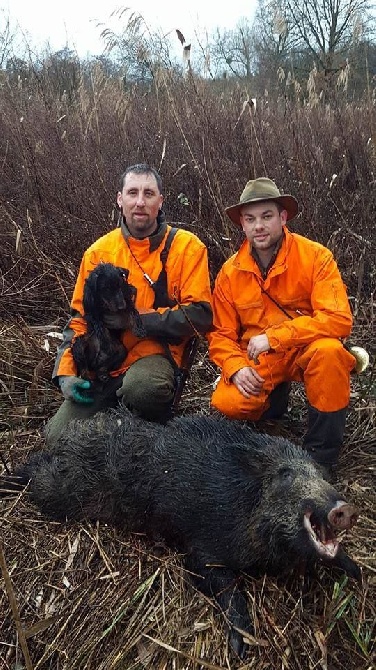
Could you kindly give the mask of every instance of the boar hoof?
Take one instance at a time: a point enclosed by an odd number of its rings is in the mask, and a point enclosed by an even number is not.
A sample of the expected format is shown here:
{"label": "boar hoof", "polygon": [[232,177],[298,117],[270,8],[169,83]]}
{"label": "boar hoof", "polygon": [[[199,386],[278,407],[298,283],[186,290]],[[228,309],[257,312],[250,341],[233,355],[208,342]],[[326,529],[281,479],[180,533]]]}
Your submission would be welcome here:
{"label": "boar hoof", "polygon": [[341,546],[332,564],[337,567],[346,573],[349,577],[354,579],[360,582],[362,578],[362,574],[360,569],[358,565],[348,556]]}
{"label": "boar hoof", "polygon": [[248,645],[244,641],[243,634],[234,628],[231,628],[229,634],[229,643],[231,647],[235,653],[240,659],[244,659],[246,657],[248,649],[249,649]]}

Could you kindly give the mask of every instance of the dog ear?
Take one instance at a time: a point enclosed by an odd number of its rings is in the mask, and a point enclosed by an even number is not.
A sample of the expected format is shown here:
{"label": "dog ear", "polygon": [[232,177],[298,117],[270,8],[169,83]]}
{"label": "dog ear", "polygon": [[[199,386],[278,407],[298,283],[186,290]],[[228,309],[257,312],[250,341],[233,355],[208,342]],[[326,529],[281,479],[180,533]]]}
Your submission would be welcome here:
{"label": "dog ear", "polygon": [[87,354],[86,339],[84,335],[80,335],[74,339],[70,346],[72,352],[73,358],[76,364],[79,376],[83,376],[89,368],[87,360]]}
{"label": "dog ear", "polygon": [[98,267],[87,276],[84,287],[83,299],[84,315],[86,320],[97,321],[100,317],[100,312],[101,300],[98,294]]}

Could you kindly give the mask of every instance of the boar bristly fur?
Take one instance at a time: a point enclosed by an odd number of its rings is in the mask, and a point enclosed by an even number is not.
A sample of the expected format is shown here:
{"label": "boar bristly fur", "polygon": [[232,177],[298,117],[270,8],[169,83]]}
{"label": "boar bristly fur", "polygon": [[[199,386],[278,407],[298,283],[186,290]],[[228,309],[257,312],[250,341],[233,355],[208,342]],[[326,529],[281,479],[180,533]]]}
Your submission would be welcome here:
{"label": "boar bristly fur", "polygon": [[352,577],[360,578],[359,568],[339,546],[335,538],[335,530],[350,528],[356,520],[356,510],[344,501],[324,478],[320,469],[302,449],[285,439],[257,433],[241,422],[202,416],[175,418],[164,426],[137,419],[124,408],[100,414],[84,422],[72,421],[52,453],[38,453],[16,471],[23,483],[30,481],[28,490],[35,504],[51,519],[91,519],[121,526],[128,531],[144,532],[150,536],[162,536],[169,545],[184,553],[187,567],[196,575],[195,581],[199,589],[216,599],[232,624],[230,640],[237,653],[242,656],[245,649],[242,636],[234,627],[250,631],[251,625],[245,596],[238,587],[238,577],[243,571],[251,575],[266,573],[279,575],[319,560],[343,569]]}

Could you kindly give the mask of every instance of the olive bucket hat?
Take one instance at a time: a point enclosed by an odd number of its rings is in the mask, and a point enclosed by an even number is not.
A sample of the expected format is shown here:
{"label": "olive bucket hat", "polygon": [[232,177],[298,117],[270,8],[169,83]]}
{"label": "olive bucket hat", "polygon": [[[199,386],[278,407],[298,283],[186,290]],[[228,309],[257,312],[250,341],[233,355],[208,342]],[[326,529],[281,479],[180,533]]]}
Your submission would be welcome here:
{"label": "olive bucket hat", "polygon": [[242,206],[258,201],[271,200],[280,203],[287,212],[287,221],[293,219],[297,214],[299,210],[298,202],[293,195],[282,195],[274,182],[270,178],[262,177],[248,181],[242,193],[238,204],[225,208],[225,210],[229,217],[235,224],[240,225],[240,214]]}

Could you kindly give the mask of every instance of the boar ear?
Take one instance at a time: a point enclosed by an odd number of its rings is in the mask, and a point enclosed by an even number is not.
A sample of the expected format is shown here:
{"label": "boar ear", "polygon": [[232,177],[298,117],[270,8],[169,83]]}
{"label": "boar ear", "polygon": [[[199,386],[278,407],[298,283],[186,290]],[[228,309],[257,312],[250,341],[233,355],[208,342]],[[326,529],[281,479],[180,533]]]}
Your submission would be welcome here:
{"label": "boar ear", "polygon": [[234,451],[238,463],[242,470],[249,475],[256,478],[265,476],[265,453],[260,450],[251,448],[243,443],[233,446],[235,447]]}

